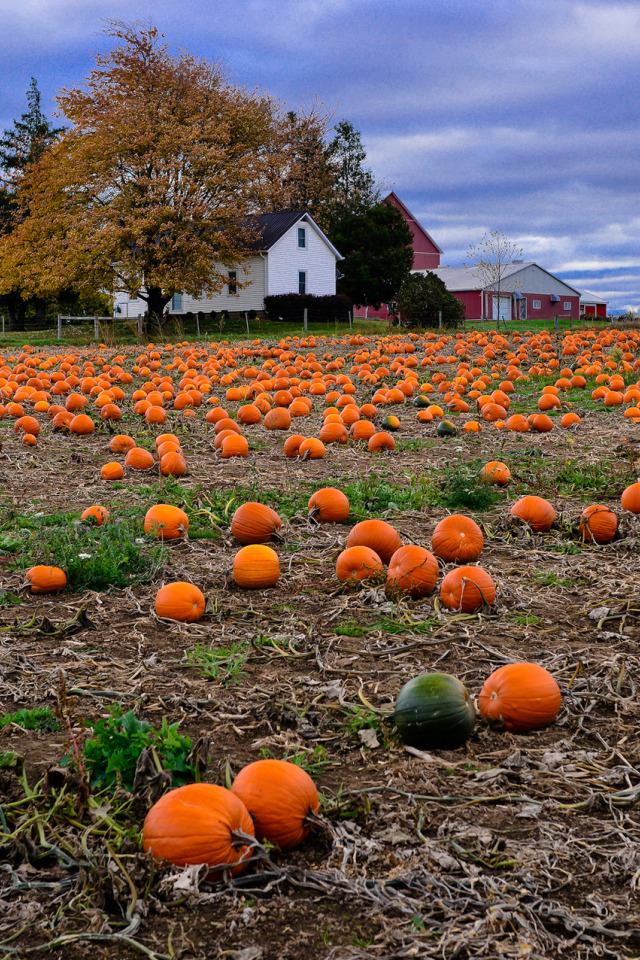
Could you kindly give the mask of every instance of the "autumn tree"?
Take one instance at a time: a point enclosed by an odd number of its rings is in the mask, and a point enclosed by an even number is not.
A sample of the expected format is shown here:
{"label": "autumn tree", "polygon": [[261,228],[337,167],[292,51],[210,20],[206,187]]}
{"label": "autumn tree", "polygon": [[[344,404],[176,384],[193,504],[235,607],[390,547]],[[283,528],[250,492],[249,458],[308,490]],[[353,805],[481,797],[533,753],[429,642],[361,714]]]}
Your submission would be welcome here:
{"label": "autumn tree", "polygon": [[360,133],[349,120],[342,120],[334,126],[335,134],[327,148],[327,160],[333,175],[331,206],[332,219],[338,220],[347,214],[367,210],[379,203],[381,199],[372,171],[366,166],[366,152],[362,142]]}
{"label": "autumn tree", "polygon": [[[17,227],[21,216],[17,194],[22,179],[29,166],[38,162],[44,153],[63,131],[53,126],[42,111],[41,96],[36,79],[32,77],[27,96],[28,110],[0,137],[0,237],[8,234]],[[0,299],[0,309],[6,309],[9,316],[9,329],[14,330],[23,330],[28,309],[32,307],[37,313],[44,314],[44,304],[42,299],[24,298],[20,284],[8,285]]]}
{"label": "autumn tree", "polygon": [[501,292],[505,290],[505,280],[513,264],[519,262],[522,257],[522,249],[508,239],[503,233],[494,230],[486,233],[478,245],[470,248],[467,252],[468,263],[463,264],[473,271],[484,288],[488,287],[496,293],[495,301],[497,306],[495,319],[499,329],[500,321]]}
{"label": "autumn tree", "polygon": [[245,216],[263,210],[273,197],[273,185],[269,179],[271,144],[280,137],[281,118],[272,98],[234,86],[219,65],[182,52],[175,56],[155,27],[111,22],[105,32],[117,42],[110,52],[99,56],[84,86],[65,89],[57,96],[58,107],[70,124],[60,138],[25,175],[17,192],[22,218],[17,228],[0,242],[0,283],[19,283],[32,294],[44,295],[61,289],[123,291],[146,300],[149,318],[158,325],[167,301],[180,290],[196,297],[222,288],[229,267],[241,260],[252,237]]}
{"label": "autumn tree", "polygon": [[279,128],[279,135],[272,148],[273,165],[271,173],[271,184],[273,191],[270,207],[274,210],[306,210],[324,231],[327,227],[328,208],[333,195],[334,179],[325,139],[329,126],[329,120],[320,103],[315,102],[309,106],[303,106],[297,111],[287,111]]}

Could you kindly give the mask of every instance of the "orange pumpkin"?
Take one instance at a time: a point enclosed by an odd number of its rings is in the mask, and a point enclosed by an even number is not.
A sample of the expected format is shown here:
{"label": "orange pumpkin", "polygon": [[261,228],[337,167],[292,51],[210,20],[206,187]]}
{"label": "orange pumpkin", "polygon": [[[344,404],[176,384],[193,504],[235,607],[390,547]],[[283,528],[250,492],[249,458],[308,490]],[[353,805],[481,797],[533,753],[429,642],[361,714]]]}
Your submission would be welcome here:
{"label": "orange pumpkin", "polygon": [[128,451],[125,457],[124,465],[131,469],[143,471],[151,469],[154,465],[153,455],[148,451],[143,448],[135,447]]}
{"label": "orange pumpkin", "polygon": [[484,546],[484,539],[481,529],[471,518],[460,515],[452,515],[445,518],[438,523],[432,535],[432,548],[434,555],[447,563],[466,563],[476,560],[480,555]]}
{"label": "orange pumpkin", "polygon": [[253,762],[240,771],[231,785],[232,792],[238,796],[253,817],[256,835],[260,841],[266,839],[283,850],[293,849],[305,840],[311,829],[310,815],[317,814],[319,807],[319,796],[315,785],[308,773],[299,766],[288,761],[275,759],[264,759]]}
{"label": "orange pumpkin", "polygon": [[182,454],[176,451],[168,452],[161,456],[160,461],[160,470],[163,476],[175,476],[173,477],[183,476],[187,471],[187,464]]}
{"label": "orange pumpkin", "polygon": [[503,487],[508,485],[511,479],[511,474],[509,469],[503,462],[497,461],[490,461],[480,470],[480,477],[487,482]]}
{"label": "orange pumpkin", "polygon": [[147,511],[144,521],[144,530],[146,534],[152,534],[158,538],[164,540],[182,539],[187,535],[189,527],[189,519],[185,512],[175,506],[164,504],[157,504]]}
{"label": "orange pumpkin", "polygon": [[37,594],[56,592],[65,588],[67,584],[67,577],[65,572],[61,568],[43,565],[31,567],[25,574],[25,583],[30,584],[30,593]]}
{"label": "orange pumpkin", "polygon": [[109,449],[112,453],[122,453],[126,454],[128,451],[136,446],[135,442],[129,435],[116,435],[110,440]]}
{"label": "orange pumpkin", "polygon": [[368,579],[383,579],[385,570],[384,565],[378,554],[368,546],[359,545],[345,548],[339,556],[336,563],[336,575],[341,582],[353,582]]}
{"label": "orange pumpkin", "polygon": [[347,539],[346,547],[365,546],[375,551],[384,564],[388,564],[396,550],[402,546],[400,535],[390,524],[383,520],[371,519],[357,523],[351,530]]}
{"label": "orange pumpkin", "polygon": [[247,439],[243,436],[232,434],[224,438],[221,445],[221,454],[223,459],[227,459],[239,457],[243,458],[248,456],[249,449]]}
{"label": "orange pumpkin", "polygon": [[593,505],[586,508],[582,513],[579,528],[580,534],[585,541],[601,544],[609,543],[615,536],[618,525],[618,519],[615,513],[608,507],[604,505]]}
{"label": "orange pumpkin", "polygon": [[280,531],[282,524],[279,515],[271,507],[255,502],[246,502],[236,509],[232,518],[231,531],[236,540],[243,544],[264,544],[271,540],[274,535]]}
{"label": "orange pumpkin", "polygon": [[261,544],[251,544],[238,551],[233,562],[233,575],[236,585],[246,589],[264,589],[276,585],[280,576],[280,567],[278,555],[268,546]]}
{"label": "orange pumpkin", "polygon": [[437,560],[432,553],[420,546],[411,544],[402,547],[395,551],[390,560],[385,587],[387,593],[391,596],[405,594],[415,599],[431,594],[435,588],[439,574],[439,566]]}
{"label": "orange pumpkin", "polygon": [[284,444],[284,452],[287,457],[293,459],[298,457],[300,445],[307,439],[301,435],[291,435],[286,440]]}
{"label": "orange pumpkin", "polygon": [[105,480],[120,480],[124,475],[124,471],[122,465],[116,462],[109,462],[101,467],[101,477]]}
{"label": "orange pumpkin", "polygon": [[177,581],[165,585],[157,592],[155,603],[155,610],[159,617],[175,620],[181,622],[194,622],[201,619],[204,613],[206,602],[203,594],[197,586],[187,582]]}
{"label": "orange pumpkin", "polygon": [[88,415],[82,414],[78,414],[69,421],[69,429],[71,433],[79,435],[87,435],[93,433],[95,429],[95,425],[92,419]]}
{"label": "orange pumpkin", "polygon": [[346,523],[349,517],[350,509],[349,501],[345,494],[335,488],[327,487],[314,492],[308,503],[308,511],[310,516],[319,522],[328,523]]}
{"label": "orange pumpkin", "polygon": [[87,508],[81,515],[81,520],[90,520],[97,526],[101,526],[110,516],[109,512],[105,507],[98,505]]}
{"label": "orange pumpkin", "polygon": [[441,599],[445,607],[452,610],[467,613],[474,613],[485,605],[492,605],[495,599],[495,585],[490,575],[482,568],[470,565],[455,568],[445,575],[441,585]]}
{"label": "orange pumpkin", "polygon": [[511,508],[510,512],[512,516],[520,518],[528,524],[533,532],[548,532],[556,518],[556,513],[550,502],[543,498],[534,495],[530,495],[519,499]]}
{"label": "orange pumpkin", "polygon": [[143,829],[143,850],[158,859],[164,859],[175,865],[205,864],[212,868],[207,877],[212,881],[221,879],[226,871],[221,866],[232,865],[226,869],[234,877],[247,869],[245,861],[251,851],[247,838],[255,836],[253,822],[244,804],[235,794],[223,787],[206,783],[194,783],[169,791],[155,803],[145,818]]}
{"label": "orange pumpkin", "polygon": [[396,446],[394,438],[387,431],[382,431],[373,434],[369,439],[368,444],[368,448],[370,452],[382,452],[395,450],[395,446]]}
{"label": "orange pumpkin", "polygon": [[485,682],[478,699],[479,712],[487,720],[501,720],[506,729],[513,732],[526,732],[544,727],[552,723],[558,713],[561,703],[561,694],[557,683],[548,671],[534,663],[521,662],[508,664],[495,671]]}
{"label": "orange pumpkin", "polygon": [[299,446],[298,451],[299,456],[304,460],[311,459],[320,459],[324,457],[325,453],[325,446],[319,438],[311,437],[302,441]]}
{"label": "orange pumpkin", "polygon": [[621,498],[621,503],[622,509],[636,514],[640,514],[640,481],[627,487],[623,492]]}

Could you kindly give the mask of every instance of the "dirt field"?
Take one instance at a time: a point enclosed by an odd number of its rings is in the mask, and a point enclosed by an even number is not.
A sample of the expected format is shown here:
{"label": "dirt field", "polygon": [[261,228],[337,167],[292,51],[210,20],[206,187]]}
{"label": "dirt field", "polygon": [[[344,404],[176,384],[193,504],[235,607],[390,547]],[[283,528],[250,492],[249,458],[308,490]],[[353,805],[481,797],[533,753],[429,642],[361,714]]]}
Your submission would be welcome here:
{"label": "dirt field", "polygon": [[[213,431],[201,412],[190,422],[171,418],[190,470],[179,482],[130,471],[119,485],[101,481],[99,470],[110,456],[105,426],[86,438],[51,433],[45,417],[37,446],[22,446],[9,419],[0,420],[1,538],[15,535],[17,518],[78,512],[94,503],[140,518],[153,503],[182,500],[201,534],[167,547],[154,581],[125,588],[35,597],[19,590],[24,574],[14,549],[1,552],[0,715],[48,705],[62,721],[58,730],[27,730],[14,721],[0,729],[0,951],[17,958],[50,949],[67,958],[218,958],[228,960],[390,960],[394,958],[639,958],[638,890],[640,886],[640,748],[638,744],[640,664],[640,517],[621,513],[620,494],[637,477],[640,425],[590,402],[591,380],[583,401],[571,396],[583,419],[579,430],[521,435],[485,425],[479,436],[436,437],[435,423],[418,424],[410,401],[400,408],[396,451],[376,458],[360,445],[330,445],[323,460],[300,462],[284,458],[281,433],[248,426],[249,459],[222,461],[213,449]],[[140,829],[147,810],[164,785],[157,775],[143,781],[134,796],[121,789],[86,797],[77,768],[59,761],[90,737],[92,725],[116,703],[159,728],[164,718],[192,739],[207,762],[204,780],[223,784],[245,764],[262,756],[294,758],[312,773],[328,823],[293,853],[273,852],[233,882],[207,884],[205,868],[155,866],[140,850]],[[334,567],[351,525],[316,525],[307,518],[306,501],[314,488],[357,486],[361,513],[389,520],[406,542],[429,546],[435,524],[449,512],[471,514],[482,526],[486,544],[479,562],[492,576],[499,592],[493,609],[476,614],[449,613],[437,599],[389,601],[382,587],[342,588]],[[552,673],[562,689],[562,710],[551,727],[527,734],[509,734],[480,720],[464,748],[426,753],[402,746],[388,714],[403,683],[425,670],[452,673],[476,696],[490,672],[507,662],[537,662]],[[237,547],[227,525],[235,507],[245,499],[262,499],[282,514],[281,581],[269,591],[243,591],[228,576]],[[511,467],[513,483],[482,506],[444,506],[450,486],[475,476],[479,465],[497,458]],[[206,617],[191,625],[159,620],[153,607],[159,585],[185,579],[200,586],[208,601]],[[535,535],[508,520],[510,504],[528,492],[550,498],[560,516],[549,535]],[[621,517],[617,538],[605,546],[582,544],[576,530],[581,511],[589,503],[608,503]],[[324,406],[321,398],[299,432],[317,436]],[[535,410],[531,388],[523,386],[512,405]],[[127,413],[121,432],[142,437],[146,432]]]}

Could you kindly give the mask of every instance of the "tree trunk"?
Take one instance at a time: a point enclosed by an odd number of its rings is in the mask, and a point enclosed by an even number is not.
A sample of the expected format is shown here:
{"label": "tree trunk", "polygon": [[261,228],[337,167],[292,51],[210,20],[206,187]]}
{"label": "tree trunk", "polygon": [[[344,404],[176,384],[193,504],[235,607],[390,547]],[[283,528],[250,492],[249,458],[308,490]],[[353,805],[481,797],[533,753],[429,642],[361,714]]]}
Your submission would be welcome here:
{"label": "tree trunk", "polygon": [[148,288],[146,299],[147,303],[147,328],[151,331],[159,333],[162,331],[163,321],[163,314],[164,308],[171,298],[164,293],[161,288],[152,286]]}

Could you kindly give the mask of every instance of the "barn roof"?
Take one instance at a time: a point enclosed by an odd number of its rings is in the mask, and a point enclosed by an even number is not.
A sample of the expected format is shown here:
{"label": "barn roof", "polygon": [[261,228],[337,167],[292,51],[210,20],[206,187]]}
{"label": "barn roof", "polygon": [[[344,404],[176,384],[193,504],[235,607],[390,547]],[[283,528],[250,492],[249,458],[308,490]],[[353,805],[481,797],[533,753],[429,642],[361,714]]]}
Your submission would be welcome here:
{"label": "barn roof", "polygon": [[[448,290],[452,292],[460,291],[495,289],[495,282],[485,282],[481,277],[476,269],[468,267],[454,267],[442,266],[432,270],[444,283]],[[533,261],[518,261],[503,267],[502,280],[509,279],[528,268],[533,267],[557,281],[577,296],[580,292]]]}

